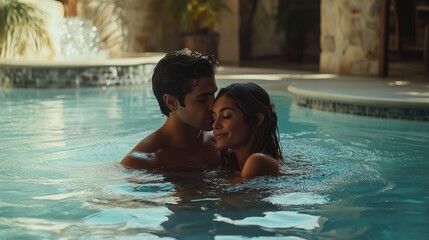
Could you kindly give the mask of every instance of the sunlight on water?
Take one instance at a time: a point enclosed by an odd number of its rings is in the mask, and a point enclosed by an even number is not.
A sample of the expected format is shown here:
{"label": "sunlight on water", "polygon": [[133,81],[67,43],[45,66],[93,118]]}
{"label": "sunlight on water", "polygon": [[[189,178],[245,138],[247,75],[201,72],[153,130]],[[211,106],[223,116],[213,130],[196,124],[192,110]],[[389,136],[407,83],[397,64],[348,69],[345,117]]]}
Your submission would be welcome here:
{"label": "sunlight on water", "polygon": [[213,239],[218,240],[302,240],[306,238],[303,238],[291,236],[285,236],[277,237],[273,236],[257,237],[251,237],[239,236],[227,235],[225,236],[217,236]]}
{"label": "sunlight on water", "polygon": [[319,227],[318,220],[319,222],[319,217],[294,212],[281,211],[277,212],[264,212],[264,217],[248,217],[243,219],[237,220],[233,220],[229,218],[223,217],[219,215],[215,215],[215,221],[224,222],[235,225],[246,226],[246,225],[255,226],[260,226],[266,228],[293,228],[309,230]]}
{"label": "sunlight on water", "polygon": [[30,230],[53,231],[61,231],[70,225],[65,223],[60,223],[57,221],[49,221],[40,219],[32,218],[26,218],[20,217],[22,218],[0,218],[0,224],[3,225],[8,225],[12,227],[16,227],[25,229]]}
{"label": "sunlight on water", "polygon": [[264,200],[270,202],[274,204],[285,206],[292,205],[309,205],[324,204],[329,202],[329,197],[327,196],[322,196],[317,194],[307,193],[302,193],[296,192],[298,193],[289,193],[278,195],[273,195],[262,200]]}
{"label": "sunlight on water", "polygon": [[143,228],[149,230],[160,230],[160,224],[168,220],[169,215],[174,213],[165,207],[158,207],[156,208],[132,209],[117,208],[119,209],[108,209],[102,210],[85,218],[84,221],[86,224],[95,225],[102,225],[106,228],[108,224],[114,226],[119,230],[123,230],[137,228]]}

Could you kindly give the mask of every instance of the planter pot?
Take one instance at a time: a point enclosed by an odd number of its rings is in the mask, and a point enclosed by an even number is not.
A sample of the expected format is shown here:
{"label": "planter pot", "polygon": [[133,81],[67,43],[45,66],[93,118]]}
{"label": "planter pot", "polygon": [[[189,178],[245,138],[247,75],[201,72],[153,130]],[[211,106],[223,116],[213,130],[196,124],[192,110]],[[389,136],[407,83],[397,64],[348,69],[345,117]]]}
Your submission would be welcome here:
{"label": "planter pot", "polygon": [[190,50],[199,52],[205,54],[210,55],[214,55],[215,57],[219,57],[218,56],[219,34],[214,32],[198,32],[194,33],[186,33],[182,34],[182,36],[183,46],[190,49]]}

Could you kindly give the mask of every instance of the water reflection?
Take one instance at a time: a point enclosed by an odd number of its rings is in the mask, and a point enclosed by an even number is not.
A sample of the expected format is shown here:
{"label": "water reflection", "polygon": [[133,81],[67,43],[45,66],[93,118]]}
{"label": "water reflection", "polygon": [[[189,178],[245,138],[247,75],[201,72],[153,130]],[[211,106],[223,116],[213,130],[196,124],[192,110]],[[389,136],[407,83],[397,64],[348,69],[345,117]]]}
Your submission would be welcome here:
{"label": "water reflection", "polygon": [[122,208],[112,209],[105,209],[91,215],[85,218],[84,221],[86,224],[103,226],[107,228],[111,228],[113,227],[119,230],[135,229],[158,230],[162,229],[160,226],[162,223],[168,220],[170,215],[173,214],[167,207],[152,207],[150,208],[126,209]]}
{"label": "water reflection", "polygon": [[263,212],[264,216],[251,217],[247,217],[242,219],[235,220],[215,214],[215,221],[223,222],[239,226],[258,226],[271,229],[286,228],[292,228],[308,230],[313,230],[320,227],[319,221],[320,217],[296,212],[288,211],[279,211],[275,212]]}

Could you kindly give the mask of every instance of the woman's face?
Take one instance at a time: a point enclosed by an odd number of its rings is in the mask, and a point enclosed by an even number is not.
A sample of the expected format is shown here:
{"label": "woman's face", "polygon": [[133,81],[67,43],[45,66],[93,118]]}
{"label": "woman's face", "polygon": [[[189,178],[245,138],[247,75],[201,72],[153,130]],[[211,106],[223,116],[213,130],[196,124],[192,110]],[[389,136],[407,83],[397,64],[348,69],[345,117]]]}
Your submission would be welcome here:
{"label": "woman's face", "polygon": [[250,126],[246,123],[244,119],[244,115],[242,111],[236,107],[233,101],[230,97],[223,95],[215,101],[213,108],[213,117],[214,121],[213,126],[213,131],[216,141],[216,147],[219,149],[233,149],[231,150],[245,149],[250,144],[251,140],[251,130]]}

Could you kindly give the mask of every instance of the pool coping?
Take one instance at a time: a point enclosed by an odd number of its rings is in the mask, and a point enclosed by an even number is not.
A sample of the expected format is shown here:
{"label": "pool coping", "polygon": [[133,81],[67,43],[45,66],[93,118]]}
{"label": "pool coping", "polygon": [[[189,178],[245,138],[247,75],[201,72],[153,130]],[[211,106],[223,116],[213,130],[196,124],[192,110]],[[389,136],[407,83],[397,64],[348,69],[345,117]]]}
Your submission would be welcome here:
{"label": "pool coping", "polygon": [[388,106],[419,107],[425,107],[429,108],[429,100],[422,100],[416,98],[412,100],[408,99],[404,99],[381,97],[355,96],[346,94],[334,93],[328,93],[320,91],[304,89],[291,84],[287,89],[290,94],[298,96],[322,100],[331,101],[344,102],[352,104],[366,104],[382,106]]}
{"label": "pool coping", "polygon": [[[349,82],[345,79],[338,83],[339,79],[330,81],[312,82],[310,83],[306,82],[292,83],[287,87],[287,91],[292,95],[292,99],[295,104],[299,106],[314,109],[331,112],[373,117],[405,120],[422,121],[429,121],[429,97],[424,96],[419,98],[405,96],[401,90],[409,91],[408,95],[415,92],[409,92],[418,89],[411,86],[401,87],[403,86],[394,86],[396,90],[392,92],[387,86],[388,82],[361,82],[358,86],[356,82]],[[370,95],[378,92],[381,96]],[[336,88],[331,86],[336,84]],[[362,91],[367,90],[367,92]]]}
{"label": "pool coping", "polygon": [[143,53],[127,53],[120,55],[107,59],[80,60],[37,60],[39,61],[25,60],[0,59],[0,68],[6,67],[9,68],[19,68],[23,67],[32,68],[62,68],[66,67],[81,68],[85,68],[101,66],[125,66],[145,64],[155,64],[166,54],[158,52],[145,52]]}

